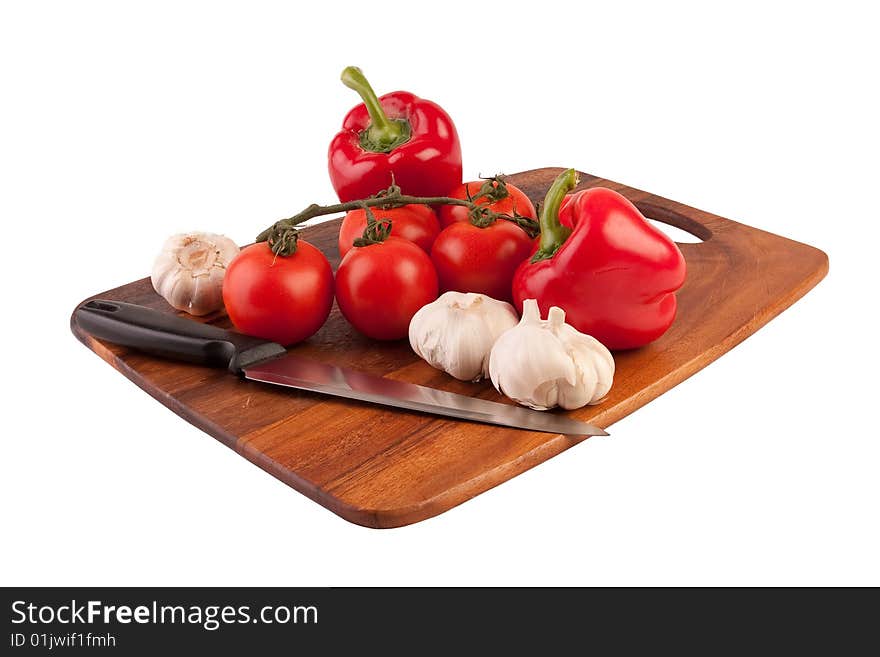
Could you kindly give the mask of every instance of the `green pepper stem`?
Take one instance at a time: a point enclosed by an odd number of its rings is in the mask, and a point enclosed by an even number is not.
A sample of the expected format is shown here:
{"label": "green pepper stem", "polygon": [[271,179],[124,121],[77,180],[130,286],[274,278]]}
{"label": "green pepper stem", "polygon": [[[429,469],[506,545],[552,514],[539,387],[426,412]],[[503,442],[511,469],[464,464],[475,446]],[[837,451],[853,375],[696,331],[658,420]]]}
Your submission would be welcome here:
{"label": "green pepper stem", "polygon": [[359,67],[349,66],[344,69],[341,75],[341,82],[358,93],[367,109],[371,120],[370,126],[360,134],[361,146],[366,150],[387,153],[397,146],[408,141],[411,135],[411,127],[408,121],[400,119],[390,120],[386,114],[376,94]]}
{"label": "green pepper stem", "polygon": [[565,241],[571,233],[571,228],[562,225],[559,219],[559,210],[565,195],[576,187],[579,181],[578,173],[573,169],[567,169],[556,178],[546,194],[539,219],[540,231],[539,249],[532,258],[530,262],[535,262],[552,257]]}

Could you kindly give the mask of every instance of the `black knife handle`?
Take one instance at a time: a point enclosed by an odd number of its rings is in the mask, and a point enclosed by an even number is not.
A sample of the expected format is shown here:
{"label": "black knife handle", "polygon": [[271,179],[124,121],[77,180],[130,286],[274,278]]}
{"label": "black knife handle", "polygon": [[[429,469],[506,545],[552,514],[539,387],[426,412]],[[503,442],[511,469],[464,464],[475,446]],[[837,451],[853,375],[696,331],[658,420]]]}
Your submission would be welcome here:
{"label": "black knife handle", "polygon": [[129,303],[98,299],[87,302],[78,307],[74,314],[79,326],[93,336],[119,345],[133,348],[156,355],[216,367],[226,367],[234,373],[240,374],[243,368],[262,360],[282,355],[287,352],[284,347],[276,343],[248,336]]}

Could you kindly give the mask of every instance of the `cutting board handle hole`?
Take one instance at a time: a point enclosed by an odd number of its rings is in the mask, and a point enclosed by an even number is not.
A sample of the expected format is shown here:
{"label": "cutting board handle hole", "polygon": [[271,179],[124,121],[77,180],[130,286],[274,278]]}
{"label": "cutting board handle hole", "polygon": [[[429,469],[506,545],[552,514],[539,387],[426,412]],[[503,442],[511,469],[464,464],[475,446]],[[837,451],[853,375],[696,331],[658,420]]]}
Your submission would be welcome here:
{"label": "cutting board handle hole", "polygon": [[656,228],[667,235],[671,239],[677,243],[702,243],[704,240],[693,234],[679,228],[648,217],[648,221]]}
{"label": "cutting board handle hole", "polygon": [[672,210],[655,205],[637,204],[638,208],[652,225],[663,232],[677,243],[700,243],[712,239],[712,231],[706,226],[692,218],[680,214]]}

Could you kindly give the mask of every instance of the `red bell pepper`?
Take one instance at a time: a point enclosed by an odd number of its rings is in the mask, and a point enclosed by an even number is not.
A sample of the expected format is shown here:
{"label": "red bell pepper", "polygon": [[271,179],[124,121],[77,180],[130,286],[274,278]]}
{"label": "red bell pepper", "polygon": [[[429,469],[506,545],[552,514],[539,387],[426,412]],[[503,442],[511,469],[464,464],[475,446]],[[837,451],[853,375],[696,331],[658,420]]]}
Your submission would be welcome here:
{"label": "red bell pepper", "polygon": [[364,102],[350,110],[343,122],[343,128],[331,142],[328,155],[329,171],[332,184],[342,202],[369,197],[389,187],[393,180],[405,194],[417,196],[441,196],[462,183],[462,159],[458,134],[448,114],[436,104],[404,91],[391,92],[378,99],[360,69],[348,66],[343,72],[341,78],[344,84],[358,92]]}
{"label": "red bell pepper", "polygon": [[541,235],[537,251],[517,268],[513,281],[513,295],[516,306],[521,312],[524,299],[536,298],[544,317],[552,306],[558,306],[566,311],[566,321],[580,331],[593,336],[610,349],[626,349],[640,347],[660,337],[672,324],[676,310],[676,291],[683,285],[686,274],[685,260],[674,242],[648,222],[630,201],[611,189],[596,187],[565,197],[578,184],[577,173],[571,168],[559,176],[548,191],[540,216]]}

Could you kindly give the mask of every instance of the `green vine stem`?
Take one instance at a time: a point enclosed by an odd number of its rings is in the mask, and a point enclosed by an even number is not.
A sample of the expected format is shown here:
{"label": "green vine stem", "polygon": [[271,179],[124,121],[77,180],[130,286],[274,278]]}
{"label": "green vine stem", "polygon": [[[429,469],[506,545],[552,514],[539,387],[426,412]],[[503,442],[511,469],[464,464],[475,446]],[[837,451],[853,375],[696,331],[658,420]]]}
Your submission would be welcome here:
{"label": "green vine stem", "polygon": [[329,205],[312,204],[294,216],[280,220],[260,233],[256,238],[255,242],[267,242],[274,253],[283,256],[292,255],[296,249],[296,226],[311,219],[322,216],[343,213],[358,209],[367,209],[377,207],[388,209],[414,204],[434,206],[439,205],[456,205],[469,208],[469,215],[472,223],[479,227],[485,227],[500,219],[515,223],[532,237],[538,236],[540,230],[537,222],[529,218],[516,214],[511,215],[492,211],[489,207],[468,200],[449,197],[422,197],[403,194],[399,186],[392,184],[389,188],[370,198]]}

